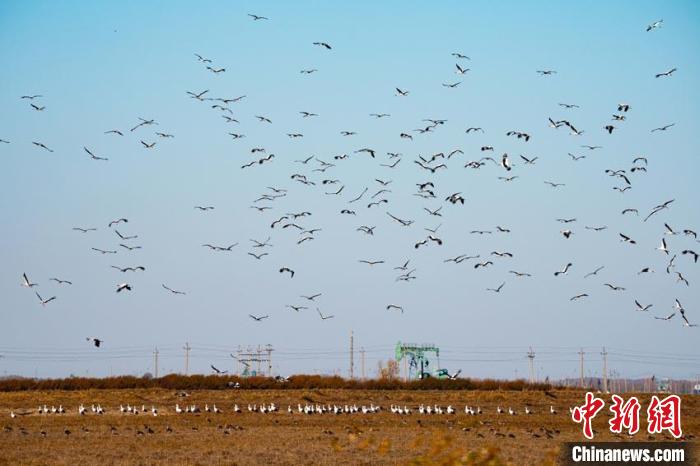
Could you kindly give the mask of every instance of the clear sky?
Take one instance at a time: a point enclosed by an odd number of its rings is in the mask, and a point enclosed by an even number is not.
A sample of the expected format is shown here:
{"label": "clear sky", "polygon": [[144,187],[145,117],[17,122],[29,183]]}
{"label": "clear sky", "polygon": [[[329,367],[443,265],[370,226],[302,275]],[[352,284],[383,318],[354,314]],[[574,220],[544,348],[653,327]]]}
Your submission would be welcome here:
{"label": "clear sky", "polygon": [[[0,2],[0,140],[0,205],[2,232],[0,236],[0,373],[47,376],[152,372],[152,348],[161,349],[161,372],[182,371],[184,342],[192,344],[191,371],[209,373],[209,364],[235,369],[229,353],[241,345],[272,344],[275,373],[347,373],[349,334],[354,329],[356,348],[365,347],[369,374],[380,360],[391,359],[396,341],[430,342],[442,347],[441,365],[474,377],[525,377],[527,348],[534,347],[538,377],[578,376],[578,349],[585,346],[588,375],[600,374],[601,346],[609,347],[611,368],[624,376],[694,377],[700,374],[700,328],[684,328],[678,312],[669,322],[652,318],[672,314],[674,299],[680,299],[690,323],[700,323],[698,266],[682,249],[700,250],[691,235],[664,235],[664,222],[678,231],[700,229],[698,162],[700,106],[700,6],[695,2],[395,2],[152,2]],[[322,228],[306,243],[295,227],[270,229],[271,222],[288,212],[312,212],[295,222],[306,228]],[[510,173],[490,162],[477,170],[463,167],[466,162],[506,152],[514,165]],[[462,149],[434,174],[420,168],[413,160]],[[244,98],[228,105],[230,115],[185,94],[206,90],[205,97]],[[603,173],[605,169],[625,169],[633,187],[624,194],[611,189],[626,183]],[[459,254],[478,255],[494,265],[474,270],[475,258],[458,264],[442,262]],[[269,186],[288,189],[286,198],[254,203]],[[547,117],[569,120],[583,135],[548,127]],[[389,181],[386,204],[366,208],[381,186],[376,179]],[[416,280],[398,282],[395,268],[410,259]],[[443,245],[413,246],[438,225]],[[436,199],[418,198],[416,183],[433,181]],[[123,216],[129,220],[115,229],[137,238],[123,242],[107,224]],[[427,134],[417,133],[427,118],[448,120]],[[647,172],[630,173],[634,157],[648,158]],[[611,121],[619,103],[630,104],[625,121]],[[672,198],[670,208],[643,222],[653,207]],[[229,252],[209,251],[201,244],[239,244]],[[320,162],[296,163],[312,155],[335,166],[320,174]],[[273,153],[272,161],[241,170],[241,165]],[[272,248],[252,248],[252,241],[271,236]],[[119,272],[109,266],[145,266],[145,272]],[[530,133],[530,142],[505,135],[510,129]],[[40,286],[30,289],[20,286],[23,271]],[[394,162],[386,152],[403,154],[394,170],[380,165]],[[141,116],[159,123],[132,131]],[[462,192],[464,205],[444,201],[453,192]],[[386,215],[387,211],[414,224],[404,228]],[[317,184],[307,186],[289,177],[301,173]],[[102,349],[89,346],[87,335],[105,340]],[[353,151],[366,147],[376,149],[377,159]],[[632,236],[637,245],[621,244],[618,232]],[[637,312],[634,300],[654,306],[647,312]],[[114,293],[121,282],[132,284],[132,292]],[[42,307],[34,293],[57,299]],[[664,25],[648,33],[645,26],[661,18]],[[655,249],[664,236],[671,256]],[[298,296],[323,292],[314,304]],[[376,227],[372,236],[355,230],[362,225]],[[161,287],[162,283],[188,294],[175,296]],[[513,258],[496,258],[491,251],[511,251]],[[666,263],[676,253],[675,269],[666,274]],[[293,278],[277,271],[284,265],[296,271]],[[215,74],[194,56],[211,59]],[[676,67],[674,75],[656,79],[654,75]],[[51,276],[74,282],[70,286],[49,281]],[[442,217],[431,216],[422,208],[441,209]],[[82,147],[109,161],[91,160]],[[568,275],[552,275],[571,261]],[[482,127],[486,133],[464,133],[467,127]],[[385,260],[371,268],[359,259]],[[531,273],[532,277],[516,278],[509,270]],[[455,74],[455,64],[471,69],[463,75]],[[390,113],[390,118],[374,119],[369,113]],[[550,69],[558,73],[541,77],[535,71]],[[315,307],[334,318],[321,321]],[[494,234],[472,235],[471,230],[493,230]],[[391,303],[402,306],[405,312],[385,309]],[[674,122],[667,132],[649,130]],[[356,210],[356,216],[340,215],[340,209]],[[96,227],[83,235],[72,227]],[[259,261],[246,253],[270,253]],[[582,292],[590,296],[573,302],[569,298]],[[266,154],[250,154],[253,147],[266,148]],[[90,248],[119,251],[104,256]],[[574,103],[581,108],[565,109],[557,103]],[[319,41],[332,45],[332,51],[312,44]],[[309,306],[297,313],[284,305]],[[525,166],[519,154],[538,161]],[[247,315],[270,315],[259,323]],[[506,283],[499,294],[485,290]],[[348,204],[367,187],[363,200]],[[143,247],[130,252],[118,243]],[[222,115],[232,116],[240,123],[226,123]],[[543,181],[565,183],[555,190]],[[324,195],[345,185],[339,196]],[[691,286],[676,281],[680,271]],[[269,17],[255,22],[247,13]],[[397,97],[395,86],[411,93]],[[216,207],[201,213],[194,205]],[[603,283],[626,288],[612,292]],[[582,144],[604,146],[590,152]],[[608,226],[598,233],[584,227]],[[301,110],[319,115],[302,119]],[[253,204],[273,207],[261,213]],[[43,142],[53,153],[31,144]],[[495,233],[496,224],[512,231]],[[656,272],[637,275],[644,266]],[[563,225],[556,218],[577,218]],[[596,276],[583,276],[604,265]],[[573,230],[569,240],[559,230]],[[235,141],[228,133],[246,134]],[[614,124],[611,136],[602,128]]]}

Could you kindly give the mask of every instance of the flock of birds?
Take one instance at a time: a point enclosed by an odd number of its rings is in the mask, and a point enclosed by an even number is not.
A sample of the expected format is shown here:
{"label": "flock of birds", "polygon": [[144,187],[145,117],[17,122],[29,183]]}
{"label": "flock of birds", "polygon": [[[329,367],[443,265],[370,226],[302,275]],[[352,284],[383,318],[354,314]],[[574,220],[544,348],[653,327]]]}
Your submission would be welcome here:
{"label": "flock of birds", "polygon": [[[488,166],[499,171],[498,180],[508,183],[527,175],[527,169],[538,162],[539,157],[504,153],[496,156],[496,137],[494,143],[417,155],[409,166],[404,162],[401,166],[407,170],[412,167],[425,177],[408,196],[430,204],[418,209],[408,218],[393,211],[392,184],[401,163],[409,157],[399,152],[382,153],[379,149],[361,146],[327,159],[312,155],[295,160],[285,160],[258,142],[248,148],[250,159],[241,164],[241,170],[258,170],[270,164],[289,164],[288,180],[299,189],[315,189],[319,196],[337,197],[339,216],[360,220],[366,210],[384,209],[387,225],[360,224],[354,227],[357,234],[373,237],[377,230],[388,226],[416,230],[421,221],[419,214],[429,221],[442,219],[447,213],[445,208],[458,208],[468,202],[464,192],[440,192],[439,173],[460,166],[470,170],[482,170]],[[291,235],[299,248],[318,239],[323,231],[322,225],[313,224],[313,212],[309,210],[289,211],[276,209],[275,204],[293,197],[296,191],[290,186],[269,186],[261,188],[260,196],[250,201],[250,208],[262,214],[262,239],[249,239],[247,256],[256,261],[272,260],[273,238],[283,234]],[[697,264],[698,254],[691,245],[698,242],[696,231],[688,227],[678,228],[664,222],[656,252],[667,258],[665,273],[685,288],[691,284],[681,268]],[[612,135],[622,127],[633,112],[633,104],[617,103],[610,121],[591,131],[584,131],[574,120],[581,105],[561,102],[557,106],[571,116],[561,119],[543,116],[543,123],[554,131],[567,130],[574,137],[589,135],[597,140]],[[139,117],[127,130],[111,129],[105,131],[105,137],[125,138],[132,136],[136,145],[147,151],[159,149],[163,141],[173,140],[176,135],[163,131],[153,131],[160,126],[156,119]],[[112,231],[115,245],[107,247],[88,245],[95,254],[130,260],[141,247],[136,242],[140,235],[125,232],[131,224],[128,218],[118,217],[106,223],[107,230]],[[225,97],[213,95],[209,89],[186,91],[185,95],[195,104],[209,106],[231,129],[240,123],[240,116],[235,116],[233,106],[248,96]],[[455,255],[444,259],[445,264],[468,264],[475,270],[490,268],[517,257],[517,251],[494,250],[481,253]],[[615,184],[612,189],[622,194],[632,189],[634,178],[650,171],[649,159],[644,156],[633,157],[630,168],[606,169],[605,173]],[[359,156],[377,164],[371,185],[354,188],[342,180],[343,163]],[[439,226],[418,228],[414,242],[406,254],[445,245]],[[318,303],[323,293],[299,293],[299,301],[287,303],[285,307],[296,313],[313,308],[322,321],[333,319],[335,314],[324,313]],[[404,131],[397,135],[401,141],[438,132],[449,123],[446,119],[424,118],[417,129]],[[33,281],[30,273],[21,273],[22,286],[32,290],[39,304],[44,308],[58,299],[58,295],[40,293],[39,283]],[[394,267],[396,282],[411,282],[419,278],[410,258]],[[679,312],[684,327],[696,327],[679,299],[674,299],[672,314],[654,315],[654,319],[669,321]],[[527,148],[540,134],[513,127],[502,133]],[[573,241],[577,234],[578,218],[557,218],[563,240]],[[643,223],[659,218],[673,207],[675,199],[662,201],[644,213]],[[116,264],[110,267],[125,278],[147,273],[147,267],[140,264]],[[270,269],[292,280],[303,270],[304,264],[277,264]],[[200,246],[213,254],[227,254],[242,246],[237,241],[224,244],[205,243]],[[206,72],[218,75],[228,71],[200,53],[193,56]],[[471,59],[462,53],[454,52],[454,72],[461,77],[471,72],[466,65]],[[51,111],[42,101],[42,94],[21,95],[35,113]],[[510,235],[510,227],[498,225],[491,229],[473,229],[471,235]],[[384,258],[359,257],[356,262],[371,269],[388,266]],[[113,289],[118,294],[137,292],[133,281],[117,280]],[[583,155],[567,154],[574,162],[579,162],[603,147],[599,145],[579,144],[587,153]],[[574,261],[566,260],[558,270],[552,270],[553,276],[562,279],[576,268]],[[99,163],[108,163],[110,158],[89,147],[82,147],[89,160]],[[629,232],[617,232],[621,245],[642,247]],[[631,310],[648,313],[654,305],[631,298]],[[506,275],[517,279],[532,279],[534,274],[524,270],[509,269]],[[75,226],[74,233],[88,237],[99,229],[95,226]],[[174,297],[186,295],[185,291],[162,282],[162,290]],[[311,44],[326,53],[337,53],[329,42],[318,41]],[[411,99],[411,90],[396,85],[394,94],[401,99]],[[382,305],[387,311],[404,313],[406,306],[395,302]],[[594,233],[601,233],[613,227],[584,224],[582,229]],[[498,294],[508,289],[504,279],[485,291]],[[600,284],[613,292],[624,293],[626,288],[610,281]],[[655,74],[655,80],[670,79],[678,70],[674,68]],[[260,114],[250,116],[262,125],[274,125],[271,117]],[[261,323],[271,318],[270,314],[248,313],[251,320]],[[488,133],[485,128],[473,126],[465,129],[466,136]],[[192,208],[204,215],[217,209],[212,205],[196,205]],[[56,286],[75,286],[71,280],[51,276]],[[234,140],[243,141],[247,135],[234,129],[226,133]],[[553,79],[556,69],[535,70],[544,79]],[[675,122],[651,129],[651,133],[672,131]],[[41,141],[31,141],[38,149],[53,153],[51,146]],[[98,337],[86,337],[88,343],[99,349],[104,341]],[[320,118],[319,114],[309,111],[299,111],[301,119]],[[554,190],[565,189],[565,183],[542,180]],[[348,129],[339,133],[350,142],[358,132]],[[588,298],[590,291],[583,291],[571,297],[571,302]],[[378,120],[392,117],[390,113],[369,113],[370,118]],[[292,131],[285,133],[290,140],[304,138],[303,132]],[[639,209],[631,207],[623,210],[620,215],[641,215]],[[646,30],[651,33],[662,27],[663,19],[649,25]],[[583,277],[598,276],[606,267],[602,265]],[[252,21],[265,22],[271,19],[250,13]],[[653,273],[653,267],[647,266],[638,271],[638,275]],[[318,73],[318,69],[310,68],[299,71],[304,75]],[[447,88],[457,88],[459,82],[442,83]],[[679,247],[670,243],[671,238],[686,245]]]}
{"label": "flock of birds", "polygon": [[[368,405],[348,404],[304,404],[298,403],[296,407],[288,405],[286,410],[287,414],[332,414],[336,415],[345,414],[376,414],[387,411],[392,414],[405,415],[415,414],[428,415],[455,415],[460,411],[451,405],[443,406],[436,404],[422,404],[410,407],[406,405],[391,404],[388,409],[373,403]],[[218,407],[214,402],[211,406],[207,403],[202,407],[192,404],[182,405],[177,402],[169,414],[195,414],[208,413],[219,414],[226,413],[239,414],[244,412],[265,414],[280,412],[278,404],[272,403],[248,404],[247,408],[243,408],[236,403],[227,411]],[[68,414],[62,404],[58,407],[43,405],[38,407],[36,411],[27,410],[9,411],[12,419],[33,414],[44,415],[55,415]],[[144,404],[139,405],[121,404],[118,409],[119,413],[123,415],[137,415],[141,414],[155,416],[164,412],[153,405],[149,408]],[[505,409],[498,405],[493,410],[497,415],[506,414],[512,416],[520,414],[529,415],[535,414],[535,409],[529,405],[525,405],[522,410],[510,408]],[[84,416],[89,414],[98,415],[105,415],[108,411],[103,408],[101,404],[93,404],[88,409],[84,404],[80,404],[76,411],[77,415]],[[481,415],[485,413],[480,406],[465,405],[463,410],[465,415]],[[548,411],[550,415],[556,415],[559,411],[551,404]],[[113,412],[117,411],[116,407]]]}

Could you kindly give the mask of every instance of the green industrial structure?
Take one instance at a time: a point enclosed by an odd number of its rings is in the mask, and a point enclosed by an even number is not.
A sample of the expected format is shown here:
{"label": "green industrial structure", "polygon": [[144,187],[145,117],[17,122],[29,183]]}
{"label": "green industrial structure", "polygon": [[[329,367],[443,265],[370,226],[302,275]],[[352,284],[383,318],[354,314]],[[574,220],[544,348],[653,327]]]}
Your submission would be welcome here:
{"label": "green industrial structure", "polygon": [[422,379],[431,377],[444,378],[449,378],[450,376],[447,369],[440,368],[440,350],[435,344],[425,344],[403,343],[399,341],[396,346],[395,353],[395,360],[400,363],[403,361],[407,379],[411,380],[416,379]]}

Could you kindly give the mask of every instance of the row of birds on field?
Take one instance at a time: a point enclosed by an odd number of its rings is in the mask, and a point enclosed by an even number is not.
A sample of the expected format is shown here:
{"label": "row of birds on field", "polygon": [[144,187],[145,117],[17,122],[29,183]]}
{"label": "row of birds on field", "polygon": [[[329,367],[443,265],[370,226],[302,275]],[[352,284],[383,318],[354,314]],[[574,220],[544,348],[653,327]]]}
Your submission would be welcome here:
{"label": "row of birds on field", "polygon": [[[294,160],[281,157],[259,143],[249,149],[250,159],[239,166],[243,170],[288,162],[294,167],[287,178],[300,189],[323,189],[322,196],[336,196],[344,203],[338,210],[341,216],[360,218],[364,211],[385,209],[387,223],[400,228],[415,228],[419,219],[398,215],[393,206],[394,181],[383,174],[403,170],[407,165],[398,166],[406,157],[402,152],[383,152],[374,147],[360,146],[334,155],[332,159],[313,155]],[[442,206],[423,206],[419,212],[429,219],[443,219],[448,212],[442,208],[456,209],[468,202],[469,196],[462,192],[440,191],[439,174],[454,167],[456,163],[475,171],[489,167],[500,171],[499,181],[510,183],[525,175],[525,169],[536,165],[541,157],[522,154],[515,157],[505,152],[497,157],[495,141],[477,144],[472,151],[481,156],[466,160],[471,149],[456,148],[437,152],[430,155],[418,154],[409,166],[430,178],[416,184],[416,190],[409,195],[423,202],[438,202],[444,198]],[[312,211],[288,212],[265,220],[265,227],[276,234],[293,233],[297,247],[306,247],[318,239],[323,229],[317,225],[305,225],[313,215]],[[675,269],[678,255],[687,256],[696,264],[699,254],[689,247],[672,250],[666,238],[680,236],[697,240],[697,233],[688,227],[678,231],[665,222],[665,230],[657,250],[669,257],[666,273],[675,276],[677,283],[690,287],[688,277]],[[234,97],[215,97],[209,89],[184,91],[187,98],[216,112],[227,126],[240,124],[241,119],[235,116],[232,106],[247,98],[245,94]],[[352,188],[344,181],[331,175],[356,158],[378,165],[370,183],[346,197]],[[625,168],[608,168],[603,172],[614,181],[613,190],[623,194],[632,189],[634,177],[649,173],[649,158],[637,155]],[[475,270],[486,269],[514,258],[517,252],[496,249],[486,253],[463,253],[443,259],[444,264],[468,264]],[[113,248],[90,247],[94,253],[108,256],[137,251],[143,248],[131,242],[140,236],[121,233],[129,222],[124,216],[108,222],[107,229],[114,231],[118,246]],[[250,202],[250,208],[265,215],[281,202],[289,202],[295,192],[288,187],[267,186],[258,197]],[[103,132],[110,137],[125,138],[132,134],[144,149],[156,149],[156,142],[141,136],[148,129],[161,126],[157,119],[140,117],[126,130],[112,128]],[[399,141],[413,141],[416,136],[436,134],[448,124],[448,119],[424,118],[417,125],[398,134]],[[414,251],[442,247],[445,243],[440,224],[433,228],[424,228],[408,249]],[[603,135],[617,133],[633,113],[631,104],[623,102],[611,107],[612,119],[601,126]],[[555,131],[566,129],[571,136],[580,137],[586,133],[572,117],[558,118],[547,117],[547,127]],[[272,235],[263,240],[250,239],[250,251],[245,252],[252,260],[265,261],[271,255]],[[540,136],[528,129],[506,129],[503,134],[515,143],[530,147]],[[399,272],[394,281],[408,283],[418,279],[410,258],[392,269]],[[581,233],[574,230],[578,218],[556,218],[563,227],[558,231],[565,240],[571,240]],[[195,54],[196,61],[215,76],[225,73],[227,68],[200,54]],[[675,299],[672,314],[653,317],[668,322],[679,312],[685,327],[697,327],[687,318],[685,308]],[[35,112],[48,111],[40,93],[21,96]],[[572,161],[578,163],[604,147],[599,145],[579,144],[586,154],[567,153]],[[200,246],[215,254],[231,253],[239,242],[222,244],[205,243]],[[470,57],[454,51],[454,72],[462,77],[472,70],[463,65]],[[306,301],[286,304],[285,308],[298,312],[309,309],[311,304],[321,293],[300,297]],[[676,199],[669,199],[649,209],[643,223],[671,208]],[[144,265],[109,265],[121,274],[145,273],[147,269]],[[108,162],[111,158],[85,144],[82,149],[91,161]],[[372,238],[383,225],[362,224],[355,227],[357,234]],[[358,263],[373,269],[387,266],[388,260],[374,257],[357,259]],[[492,229],[469,231],[473,235],[511,234],[510,227],[499,225]],[[295,266],[281,265],[273,269],[292,280],[298,274]],[[574,117],[581,107],[575,103],[557,102],[558,107]],[[575,266],[573,261],[566,261],[561,269],[553,271],[554,277],[564,278]],[[131,282],[123,281],[115,285],[115,293],[124,294],[135,290]],[[507,273],[518,279],[532,278],[534,274],[524,270],[510,269]],[[274,125],[271,117],[255,113],[249,118],[263,125]],[[619,232],[619,241],[630,246],[639,244],[628,232]],[[626,292],[625,286],[608,281],[600,284],[613,292]],[[487,135],[484,127],[470,126],[463,131],[467,135]],[[35,289],[36,298],[43,307],[56,300],[56,296],[43,296]],[[161,283],[162,289],[173,296],[187,295],[185,291]],[[675,128],[675,122],[652,128],[650,133],[663,133]],[[495,286],[486,288],[487,292],[499,294],[507,290],[505,280]],[[318,113],[303,109],[299,114],[302,120],[322,118]],[[634,310],[648,312],[654,306],[634,299]],[[259,323],[271,318],[269,314],[248,313],[248,318]],[[213,212],[217,206],[203,204],[192,207],[202,214]],[[553,190],[566,189],[566,182],[543,180]],[[404,305],[392,302],[384,306],[386,310],[404,313]],[[410,99],[411,90],[396,86],[395,96]],[[95,227],[75,226],[75,233],[88,234],[99,230]],[[674,67],[654,75],[656,79],[671,77],[678,69]],[[601,232],[608,229],[608,225],[584,225],[586,231]],[[21,285],[31,289],[38,286],[23,272]],[[51,276],[50,281],[62,286],[72,286],[73,281]],[[621,216],[640,215],[639,208],[627,207],[621,211]],[[172,140],[176,135],[155,130],[154,135],[161,140]],[[344,129],[338,133],[344,138],[357,137],[359,131]],[[318,41],[314,45],[328,52],[336,51],[328,42]],[[300,131],[285,132],[290,141],[306,137]],[[391,113],[370,113],[370,117],[376,120],[392,118]],[[31,141],[34,146],[53,153],[55,149],[39,141]],[[315,309],[321,320],[333,319],[335,314],[325,314],[314,304]],[[543,69],[535,71],[542,76],[555,76],[558,70]],[[234,141],[246,138],[242,132],[226,131]],[[663,19],[647,26],[647,33],[661,28]],[[587,291],[572,296],[569,301],[578,301],[590,296]],[[88,337],[87,341],[99,348],[103,342],[102,338]],[[597,276],[606,266],[601,266],[583,277]],[[638,275],[654,272],[649,265],[639,270]],[[270,18],[250,14],[253,21],[264,21]],[[306,75],[315,74],[319,69],[313,68],[300,71]],[[456,88],[461,82],[443,83],[443,87]],[[213,366],[214,373],[226,373]]]}
{"label": "row of birds on field", "polygon": [[[288,414],[377,414],[387,409],[373,403],[369,405],[345,404],[303,404],[299,403],[295,408],[289,405],[286,410]],[[422,415],[441,414],[452,415],[457,414],[458,410],[451,405],[443,406],[435,404],[431,405],[422,404],[412,407],[391,404],[388,410],[391,414],[408,415],[413,413]],[[202,409],[195,404],[181,406],[177,402],[172,412],[176,414],[192,414],[209,413],[220,414],[226,412],[214,403],[210,406],[207,402]],[[136,405],[127,404],[119,406],[119,413],[135,415],[142,414],[148,414],[155,416],[163,412],[154,406],[149,409],[143,403],[140,408]],[[264,414],[279,412],[279,407],[274,402],[267,404],[247,404],[247,412]],[[83,416],[91,412],[95,415],[104,415],[107,411],[99,404],[93,404],[89,409],[81,403],[77,409],[78,415]],[[63,405],[48,407],[44,405],[37,408],[36,413],[41,415],[58,414],[66,414],[66,410]],[[478,406],[464,405],[464,415],[481,415],[485,412]],[[521,413],[517,410],[510,407],[506,410],[499,405],[495,409],[496,414],[507,414],[513,416]],[[32,411],[20,411],[10,410],[10,417],[14,418],[33,414]],[[525,405],[522,411],[523,414],[528,415],[536,414],[532,407]],[[230,412],[235,413],[241,413],[246,410],[235,403]],[[558,412],[551,404],[548,413],[554,415]]]}

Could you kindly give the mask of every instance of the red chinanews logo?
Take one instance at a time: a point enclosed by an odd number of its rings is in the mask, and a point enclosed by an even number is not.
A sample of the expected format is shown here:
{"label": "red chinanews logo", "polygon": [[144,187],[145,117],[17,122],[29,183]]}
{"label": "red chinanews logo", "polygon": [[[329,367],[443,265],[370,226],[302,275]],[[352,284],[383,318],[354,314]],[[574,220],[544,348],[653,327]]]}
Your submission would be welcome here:
{"label": "red chinanews logo", "polygon": [[[682,437],[681,418],[681,398],[676,395],[670,395],[661,400],[654,394],[647,409],[647,430],[649,434],[656,434],[667,431],[676,438]],[[621,433],[624,428],[631,436],[639,431],[639,418],[641,407],[639,400],[635,397],[631,397],[626,401],[618,395],[612,395],[612,404],[609,409],[613,413],[613,417],[608,422],[611,433]],[[594,435],[592,427],[592,419],[605,407],[605,400],[596,397],[592,392],[587,392],[584,405],[573,407],[572,418],[575,423],[582,423],[583,435],[588,439],[593,439]]]}

